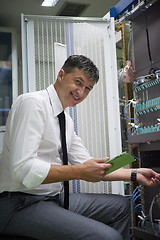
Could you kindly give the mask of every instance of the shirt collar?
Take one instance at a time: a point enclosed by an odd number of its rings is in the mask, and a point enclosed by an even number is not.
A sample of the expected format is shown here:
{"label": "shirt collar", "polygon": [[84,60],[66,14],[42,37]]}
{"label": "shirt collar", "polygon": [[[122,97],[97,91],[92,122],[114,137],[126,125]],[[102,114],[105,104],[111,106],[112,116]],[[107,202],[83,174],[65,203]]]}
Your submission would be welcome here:
{"label": "shirt collar", "polygon": [[48,93],[50,102],[52,106],[53,112],[53,113],[55,117],[63,111],[63,108],[61,102],[55,89],[52,83],[51,85],[49,85],[46,89]]}

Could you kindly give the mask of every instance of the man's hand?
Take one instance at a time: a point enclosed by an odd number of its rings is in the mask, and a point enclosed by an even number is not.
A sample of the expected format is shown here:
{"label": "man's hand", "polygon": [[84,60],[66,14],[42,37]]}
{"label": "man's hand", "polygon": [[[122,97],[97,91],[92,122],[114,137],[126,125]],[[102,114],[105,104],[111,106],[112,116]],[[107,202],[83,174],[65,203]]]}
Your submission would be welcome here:
{"label": "man's hand", "polygon": [[151,169],[145,168],[140,168],[138,169],[137,170],[137,181],[141,184],[147,186],[157,186],[155,185],[160,184],[160,174],[158,173],[157,173]]}
{"label": "man's hand", "polygon": [[80,165],[79,166],[79,173],[80,179],[87,181],[93,182],[97,182],[103,180],[104,176],[106,175],[106,171],[113,166],[111,165],[113,164],[105,163],[110,159],[108,158],[102,158],[98,159],[92,159],[87,161]]}

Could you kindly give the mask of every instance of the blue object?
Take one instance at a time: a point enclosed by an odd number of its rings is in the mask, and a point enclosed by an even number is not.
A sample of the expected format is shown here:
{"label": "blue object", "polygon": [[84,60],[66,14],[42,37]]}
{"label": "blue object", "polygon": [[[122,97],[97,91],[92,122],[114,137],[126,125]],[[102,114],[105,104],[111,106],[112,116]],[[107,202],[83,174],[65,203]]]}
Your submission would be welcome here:
{"label": "blue object", "polygon": [[10,109],[6,109],[2,108],[2,110],[0,107],[0,112],[5,112],[10,111]]}
{"label": "blue object", "polygon": [[110,17],[112,17],[116,18],[127,10],[131,8],[130,7],[134,4],[137,4],[138,0],[126,0],[128,1],[124,0],[122,0],[118,2],[114,7],[110,8]]}

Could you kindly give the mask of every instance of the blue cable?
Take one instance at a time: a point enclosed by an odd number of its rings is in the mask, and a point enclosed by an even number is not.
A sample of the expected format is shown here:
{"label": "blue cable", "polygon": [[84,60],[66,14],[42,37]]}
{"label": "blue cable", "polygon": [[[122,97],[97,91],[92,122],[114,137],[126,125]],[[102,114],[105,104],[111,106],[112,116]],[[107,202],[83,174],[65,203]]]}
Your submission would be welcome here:
{"label": "blue cable", "polygon": [[132,154],[132,155],[135,159],[140,160],[140,158],[134,155],[133,151]]}
{"label": "blue cable", "polygon": [[133,126],[132,126],[128,128],[127,131],[128,135],[130,135],[132,134],[128,132],[133,128],[135,127]]}
{"label": "blue cable", "polygon": [[138,213],[142,212],[142,207],[141,203],[136,203],[136,201],[141,200],[141,194],[139,186],[137,186],[133,192],[132,195],[132,203],[134,211]]}
{"label": "blue cable", "polygon": [[127,116],[126,112],[126,108],[130,106],[131,104],[131,102],[129,103],[125,106],[123,111],[125,118],[129,119],[130,120],[134,120],[136,118],[131,118]]}

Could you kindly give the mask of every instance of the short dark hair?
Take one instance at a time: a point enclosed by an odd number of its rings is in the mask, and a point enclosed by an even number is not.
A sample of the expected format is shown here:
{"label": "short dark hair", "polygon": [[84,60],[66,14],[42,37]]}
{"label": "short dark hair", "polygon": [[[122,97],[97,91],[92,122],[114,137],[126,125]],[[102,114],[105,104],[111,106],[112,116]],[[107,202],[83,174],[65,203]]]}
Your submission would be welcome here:
{"label": "short dark hair", "polygon": [[67,73],[73,72],[76,68],[83,71],[85,74],[89,76],[89,78],[97,83],[99,78],[99,71],[95,64],[94,64],[92,60],[91,60],[85,56],[81,55],[73,55],[69,56],[62,67],[63,70]]}

